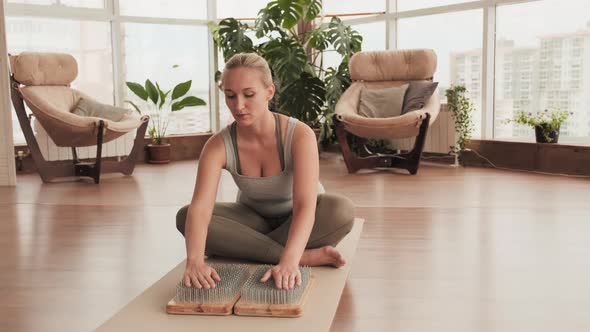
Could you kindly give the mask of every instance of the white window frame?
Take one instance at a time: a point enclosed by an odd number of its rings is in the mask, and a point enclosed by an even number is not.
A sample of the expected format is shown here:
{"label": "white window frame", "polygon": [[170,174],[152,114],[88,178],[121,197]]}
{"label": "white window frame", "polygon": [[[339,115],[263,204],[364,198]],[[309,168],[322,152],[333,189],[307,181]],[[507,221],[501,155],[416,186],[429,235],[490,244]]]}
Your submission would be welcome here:
{"label": "white window frame", "polygon": [[494,135],[494,92],[495,86],[494,81],[495,77],[495,42],[496,12],[497,6],[541,1],[542,0],[483,0],[426,8],[404,11],[397,11],[398,5],[398,0],[384,0],[386,3],[386,13],[381,15],[345,20],[349,24],[361,24],[382,21],[386,22],[386,48],[393,50],[397,49],[398,33],[398,19],[409,18],[465,11],[479,9],[483,10],[482,62],[482,103],[481,108],[482,112],[481,135],[481,139],[493,139]]}
{"label": "white window frame", "polygon": [[[93,21],[108,22],[111,27],[111,35],[113,68],[114,104],[118,106],[123,106],[125,93],[125,79],[124,74],[125,60],[123,56],[124,45],[120,31],[122,23],[140,23],[170,25],[197,26],[207,27],[208,21],[216,19],[216,0],[207,0],[207,19],[182,19],[158,17],[145,17],[120,15],[119,0],[104,0],[104,8],[82,8],[59,5],[59,0],[56,5],[41,5],[10,3],[6,3],[6,16],[19,16]],[[210,124],[211,132],[219,131],[219,115],[216,89],[214,82],[210,84],[209,99]],[[217,58],[212,37],[208,33],[209,78],[210,83],[215,74]]]}
{"label": "white window frame", "polygon": [[[398,11],[398,0],[380,0],[386,2],[386,13],[353,19],[343,19],[349,24],[361,24],[385,21],[386,49],[397,49],[399,19],[457,12],[479,9],[483,9],[482,64],[482,103],[481,107],[482,115],[481,131],[483,139],[494,139],[495,67],[495,49],[496,7],[504,5],[535,2],[543,0],[483,0],[426,8],[404,11]],[[191,19],[178,19],[151,17],[121,16],[119,12],[119,0],[105,0],[105,8],[101,9],[21,4],[6,3],[6,16],[27,16],[53,18],[102,21],[110,22],[112,34],[113,70],[114,74],[113,83],[115,87],[114,99],[115,105],[122,105],[125,89],[123,73],[124,61],[122,57],[122,48],[119,30],[122,23],[143,23],[202,26],[206,27],[209,20],[218,20],[216,13],[217,0],[207,0],[207,20]],[[213,78],[218,66],[217,52],[210,34],[208,40],[210,86],[209,101],[211,132],[219,131],[219,102],[216,85]]]}

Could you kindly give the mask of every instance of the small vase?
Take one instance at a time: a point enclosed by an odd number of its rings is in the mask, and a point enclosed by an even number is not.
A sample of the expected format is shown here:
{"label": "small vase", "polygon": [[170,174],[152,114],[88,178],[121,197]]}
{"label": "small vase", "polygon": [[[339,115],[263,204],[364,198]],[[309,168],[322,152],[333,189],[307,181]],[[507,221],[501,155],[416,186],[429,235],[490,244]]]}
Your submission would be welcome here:
{"label": "small vase", "polygon": [[149,158],[148,162],[154,164],[165,164],[170,162],[170,144],[160,144],[159,145],[149,144],[147,146]]}
{"label": "small vase", "polygon": [[536,142],[539,143],[558,143],[560,126],[559,128],[558,126],[556,130],[552,130],[545,125],[538,125],[540,126],[535,126],[535,130]]}

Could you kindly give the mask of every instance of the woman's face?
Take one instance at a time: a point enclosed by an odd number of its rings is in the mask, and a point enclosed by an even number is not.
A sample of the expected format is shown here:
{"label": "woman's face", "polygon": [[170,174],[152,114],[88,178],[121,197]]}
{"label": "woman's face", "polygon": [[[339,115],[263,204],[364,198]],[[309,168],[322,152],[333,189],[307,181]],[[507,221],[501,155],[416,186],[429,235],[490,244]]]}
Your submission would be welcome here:
{"label": "woman's face", "polygon": [[239,124],[246,125],[251,124],[268,110],[268,103],[273,97],[275,90],[274,84],[266,87],[262,80],[262,73],[255,69],[243,67],[228,70],[224,73],[222,90],[223,89],[225,96],[225,100],[234,118]]}

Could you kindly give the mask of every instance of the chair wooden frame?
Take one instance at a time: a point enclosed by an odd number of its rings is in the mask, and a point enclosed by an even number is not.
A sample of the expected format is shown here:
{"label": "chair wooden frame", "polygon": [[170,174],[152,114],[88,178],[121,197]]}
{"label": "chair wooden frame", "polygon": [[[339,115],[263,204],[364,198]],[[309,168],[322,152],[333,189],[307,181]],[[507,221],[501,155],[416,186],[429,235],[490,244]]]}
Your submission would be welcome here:
{"label": "chair wooden frame", "polygon": [[128,175],[132,174],[139,154],[144,145],[144,139],[148,124],[149,117],[138,127],[133,147],[129,155],[122,160],[118,161],[102,160],[102,152],[104,121],[99,121],[96,145],[97,147],[95,161],[82,161],[77,157],[76,147],[71,146],[73,158],[72,160],[48,161],[43,157],[36,138],[32,129],[29,116],[27,116],[23,98],[19,90],[20,83],[10,74],[11,98],[20,126],[23,132],[32,157],[40,176],[44,182],[49,182],[54,179],[60,177],[78,176],[83,177],[91,177],[97,185],[100,181],[100,174],[118,172]]}
{"label": "chair wooden frame", "polygon": [[361,148],[360,155],[354,152],[348,142],[347,135],[353,135],[346,130],[346,125],[335,117],[334,120],[336,134],[345,163],[349,173],[355,173],[361,169],[388,168],[398,168],[408,170],[410,174],[415,175],[418,170],[421,156],[424,148],[425,140],[428,131],[430,118],[430,114],[426,112],[426,117],[423,119],[419,129],[419,133],[416,137],[414,146],[412,150],[406,153],[390,154],[373,153],[369,150],[364,142],[364,138],[355,135],[355,136],[361,140]]}

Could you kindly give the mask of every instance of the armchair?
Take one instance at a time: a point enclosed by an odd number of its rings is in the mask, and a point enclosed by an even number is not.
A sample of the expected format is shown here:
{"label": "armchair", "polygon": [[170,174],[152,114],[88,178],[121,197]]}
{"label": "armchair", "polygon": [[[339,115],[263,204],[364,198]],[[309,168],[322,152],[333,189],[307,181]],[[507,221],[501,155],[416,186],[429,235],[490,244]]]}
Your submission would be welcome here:
{"label": "armchair", "polygon": [[[70,83],[76,78],[78,71],[77,63],[73,56],[66,54],[24,52],[16,56],[10,56],[11,74],[11,99],[33,159],[43,181],[47,182],[57,177],[72,176],[84,176],[93,178],[95,183],[99,183],[101,172],[120,172],[127,175],[132,174],[138,154],[143,146],[145,133],[149,119],[148,115],[140,117],[134,114],[125,114],[120,120],[115,121],[92,116],[81,116],[71,112],[83,96],[87,100],[93,100],[81,92],[71,88]],[[42,154],[25,109],[25,103],[56,145],[72,149],[73,161],[46,161]],[[133,147],[129,155],[121,161],[101,161],[102,144],[115,139],[136,128],[137,132]],[[77,158],[76,147],[92,146],[97,145],[95,161],[82,161]]]}
{"label": "armchair", "polygon": [[[418,170],[420,159],[429,125],[435,121],[440,109],[439,95],[435,91],[425,104],[423,108],[410,111],[401,115],[393,115],[389,117],[371,118],[359,114],[359,104],[362,89],[379,89],[391,87],[398,87],[411,81],[432,81],[433,75],[436,69],[436,55],[433,50],[421,49],[411,50],[360,52],[353,55],[349,64],[350,73],[353,82],[343,94],[336,105],[335,116],[335,129],[339,144],[349,173],[354,173],[361,169],[384,168],[400,168],[408,170],[412,174],[416,174]],[[391,139],[416,137],[413,149],[408,152],[389,154],[372,153],[364,143],[364,139]],[[347,134],[354,134],[362,142],[359,154],[353,151],[347,140]]]}

